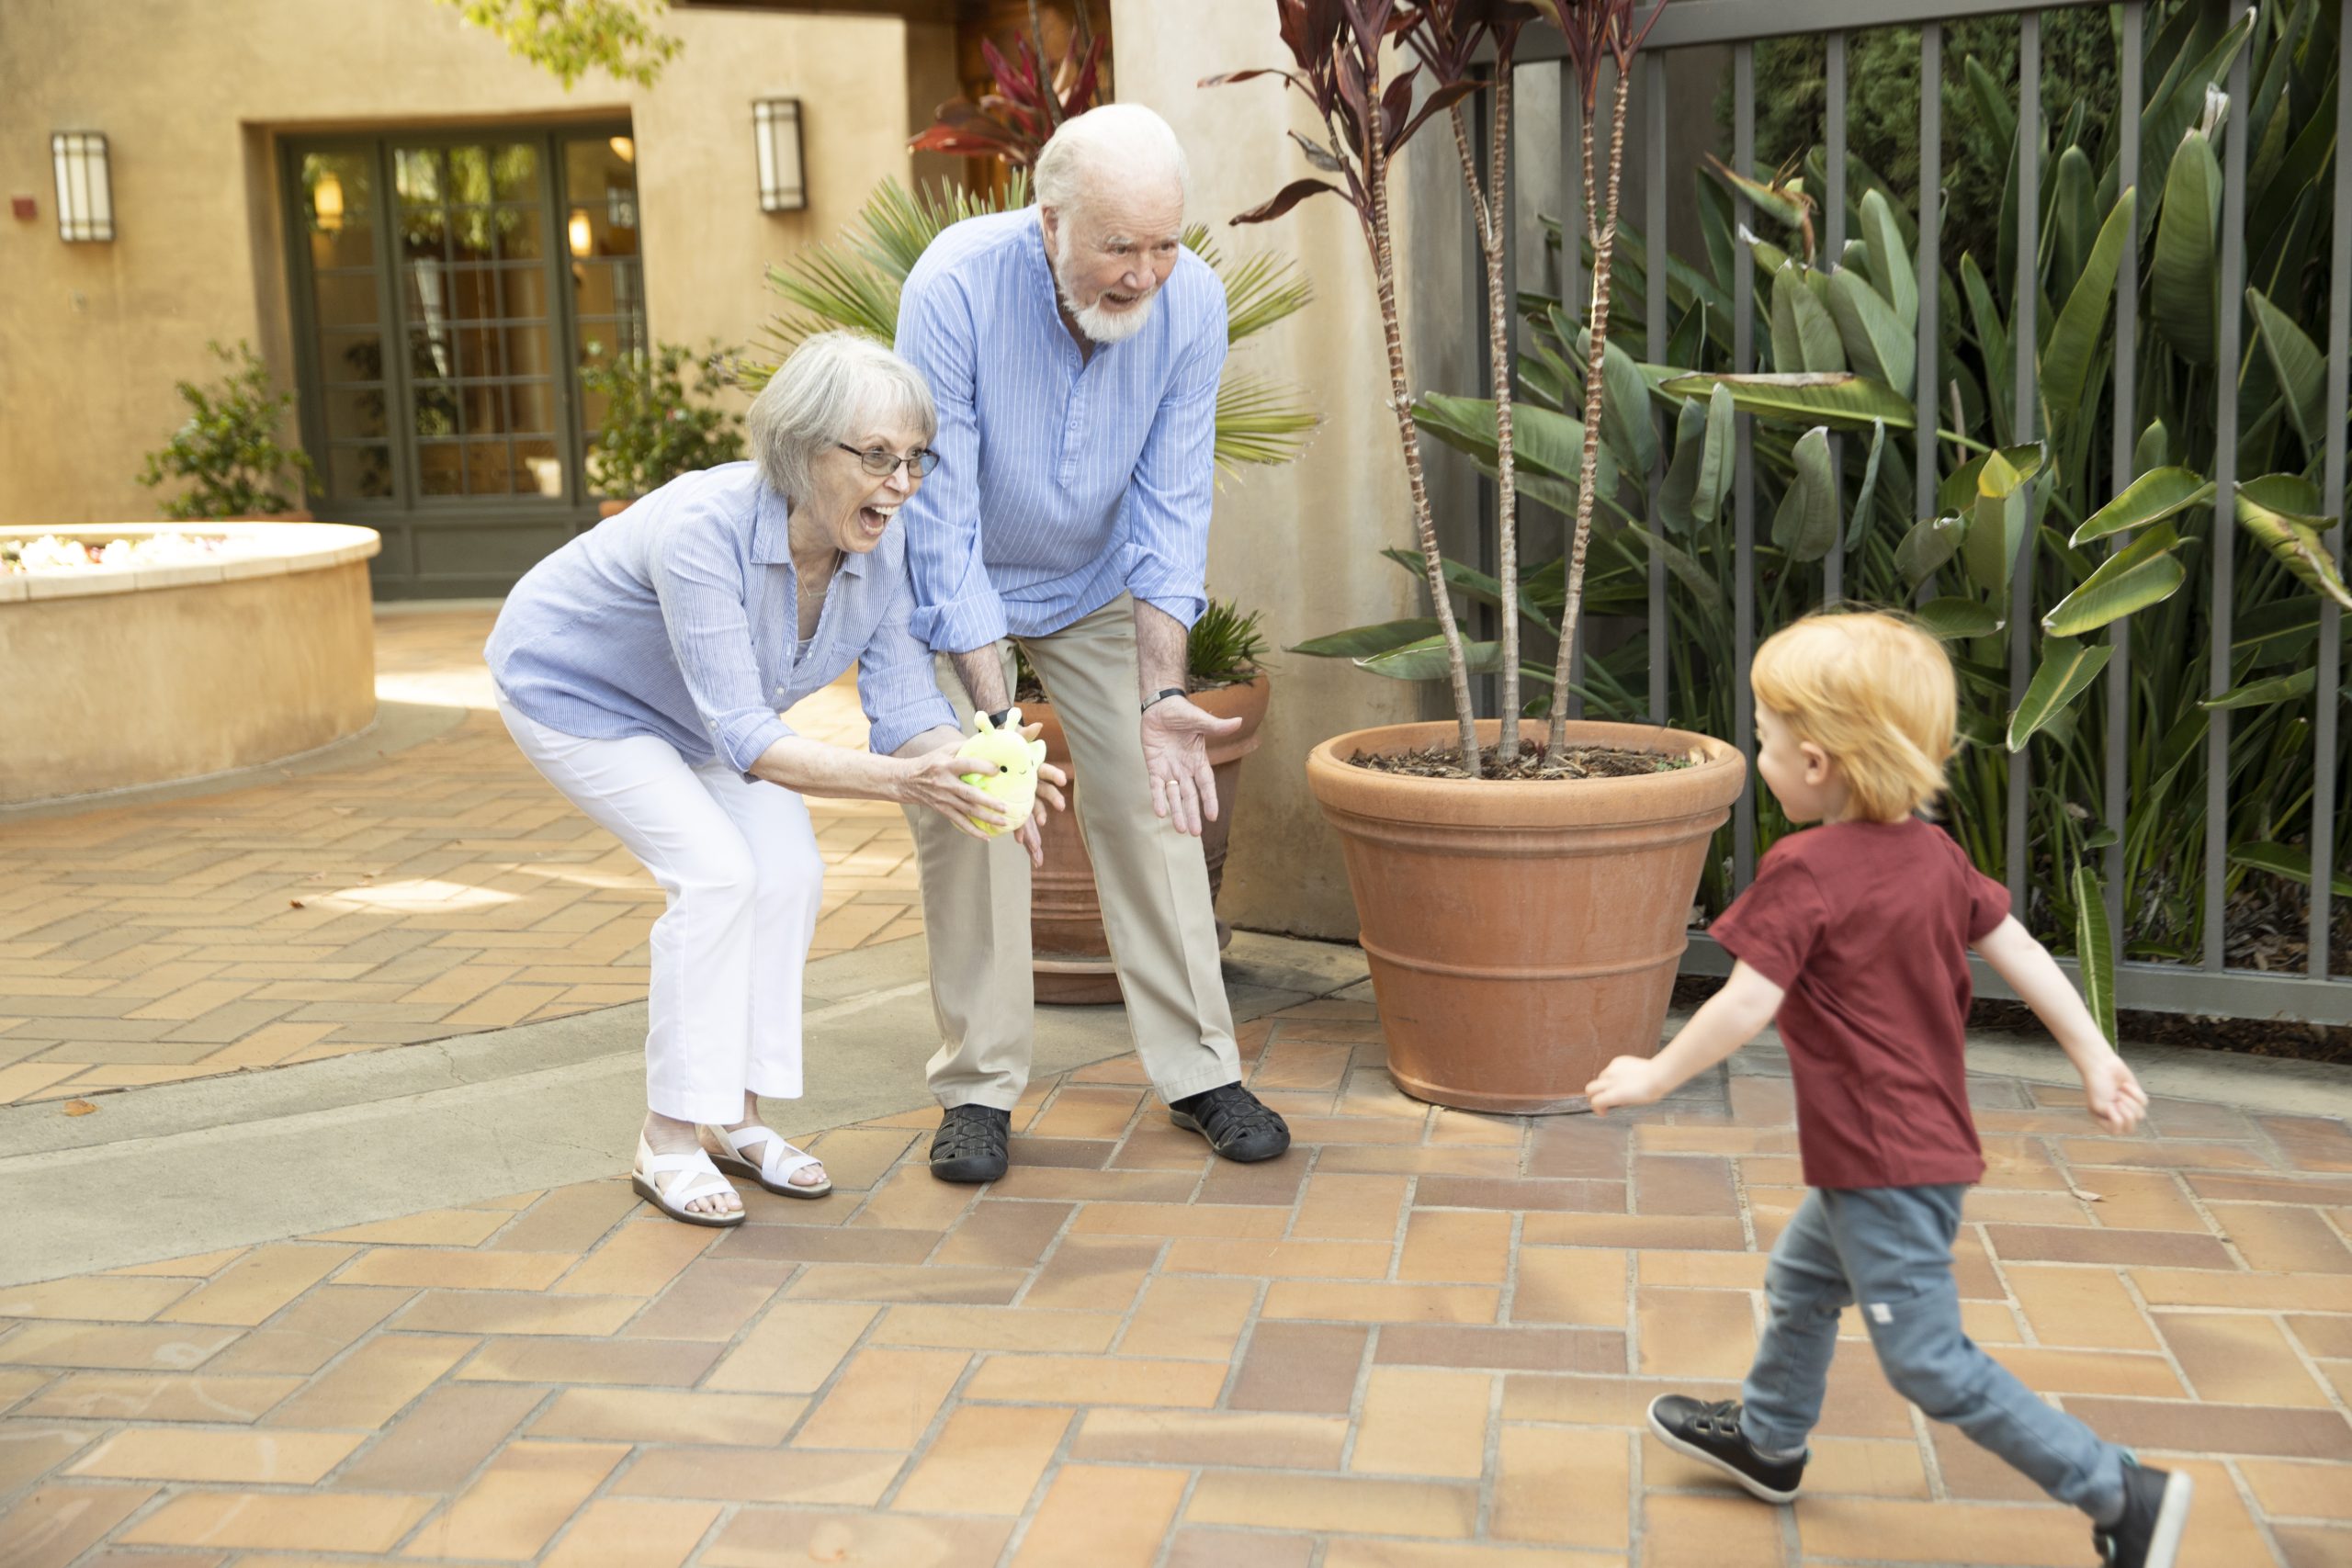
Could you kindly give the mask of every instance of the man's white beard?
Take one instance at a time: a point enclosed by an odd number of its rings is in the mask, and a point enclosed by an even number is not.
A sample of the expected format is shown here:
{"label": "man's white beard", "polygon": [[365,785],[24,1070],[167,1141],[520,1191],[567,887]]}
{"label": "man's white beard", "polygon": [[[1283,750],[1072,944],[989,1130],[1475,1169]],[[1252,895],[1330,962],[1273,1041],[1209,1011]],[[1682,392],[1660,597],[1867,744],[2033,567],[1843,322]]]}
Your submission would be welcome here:
{"label": "man's white beard", "polygon": [[1157,286],[1123,311],[1106,310],[1101,303],[1081,309],[1074,303],[1063,280],[1071,266],[1070,232],[1066,230],[1056,248],[1054,273],[1057,289],[1063,305],[1088,340],[1101,345],[1115,344],[1138,333],[1148,322],[1159,294]]}

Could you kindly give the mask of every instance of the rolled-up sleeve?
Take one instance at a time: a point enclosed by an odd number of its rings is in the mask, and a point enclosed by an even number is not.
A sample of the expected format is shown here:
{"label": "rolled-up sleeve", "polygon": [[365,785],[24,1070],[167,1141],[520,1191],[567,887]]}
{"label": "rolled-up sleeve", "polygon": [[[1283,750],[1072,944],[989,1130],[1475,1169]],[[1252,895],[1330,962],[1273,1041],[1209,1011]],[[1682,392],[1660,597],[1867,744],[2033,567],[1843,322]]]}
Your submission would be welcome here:
{"label": "rolled-up sleeve", "polygon": [[983,555],[978,502],[979,431],[976,402],[977,341],[970,308],[952,279],[933,279],[910,288],[901,298],[896,351],[925,376],[936,404],[939,427],[931,446],[940,456],[939,465],[904,508],[913,592],[910,633],[929,648],[948,652],[966,652],[994,643],[1008,633],[1006,611],[991,582]]}
{"label": "rolled-up sleeve", "polygon": [[862,705],[870,723],[869,750],[887,757],[922,732],[937,727],[958,728],[955,711],[937,687],[933,654],[910,631],[914,592],[905,572],[901,571],[880,620],[858,660],[858,681]]}
{"label": "rolled-up sleeve", "polygon": [[1127,497],[1127,588],[1136,599],[1153,604],[1189,627],[1205,609],[1204,578],[1215,481],[1215,434],[1217,390],[1227,352],[1227,310],[1219,288],[1188,352],[1170,380],[1135,468]]}
{"label": "rolled-up sleeve", "polygon": [[668,523],[652,554],[649,576],[661,607],[673,655],[715,750],[743,773],[775,742],[794,733],[765,698],[745,603],[745,563],[737,553],[738,536],[703,506],[685,506]]}

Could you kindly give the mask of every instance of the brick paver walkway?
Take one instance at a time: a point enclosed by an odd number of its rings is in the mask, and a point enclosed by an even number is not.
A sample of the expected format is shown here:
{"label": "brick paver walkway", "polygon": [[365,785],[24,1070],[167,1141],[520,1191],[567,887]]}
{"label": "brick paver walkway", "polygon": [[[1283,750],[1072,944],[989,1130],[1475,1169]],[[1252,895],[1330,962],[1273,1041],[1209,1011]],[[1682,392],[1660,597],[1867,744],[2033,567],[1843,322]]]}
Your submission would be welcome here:
{"label": "brick paver walkway", "polygon": [[[617,1179],[108,1274],[0,1292],[0,1555],[12,1567],[302,1568],[382,1560],[612,1568],[848,1564],[948,1568],[1535,1568],[1539,1564],[2086,1564],[2085,1526],[1892,1394],[1858,1337],[1842,1348],[1804,1499],[1786,1511],[1748,1501],[1638,1434],[1645,1402],[1666,1387],[1728,1393],[1753,1348],[1765,1249],[1802,1193],[1784,1080],[1714,1077],[1676,1105],[1623,1119],[1495,1120],[1429,1110],[1387,1087],[1370,1008],[1332,999],[1247,1029],[1255,1087],[1294,1120],[1298,1146],[1268,1166],[1218,1166],[1144,1099],[1126,1058],[1040,1086],[1018,1116],[1012,1175],[983,1190],[935,1184],[920,1163],[929,1111],[828,1133],[816,1144],[842,1190],[815,1203],[748,1193],[753,1223],[719,1234],[650,1218]],[[2040,1391],[2199,1482],[2186,1562],[2199,1568],[2318,1568],[2352,1562],[2352,1137],[2342,1123],[2160,1100],[2144,1136],[2098,1136],[2073,1093],[1984,1077],[1973,1084],[1992,1169],[1970,1204],[1958,1269],[1971,1332]]]}
{"label": "brick paver walkway", "polygon": [[[379,695],[473,709],[449,734],[374,761],[209,795],[93,809],[68,816],[0,820],[0,1103],[65,1097],[270,1066],[548,1019],[644,998],[646,935],[662,897],[634,861],[532,773],[497,719],[479,653],[492,615],[468,609],[379,615]],[[921,932],[910,837],[897,809],[879,803],[811,802],[830,871],[816,956]],[[802,733],[862,746],[866,727],[846,681],[807,701],[792,716]]]}

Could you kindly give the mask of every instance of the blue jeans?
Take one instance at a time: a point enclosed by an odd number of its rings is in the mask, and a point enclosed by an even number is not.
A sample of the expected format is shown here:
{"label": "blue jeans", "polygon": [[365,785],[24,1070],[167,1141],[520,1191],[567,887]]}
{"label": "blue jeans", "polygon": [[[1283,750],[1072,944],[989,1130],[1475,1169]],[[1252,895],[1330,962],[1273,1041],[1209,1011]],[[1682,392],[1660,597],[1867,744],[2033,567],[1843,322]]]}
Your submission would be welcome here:
{"label": "blue jeans", "polygon": [[2098,1518],[2110,1517],[2121,1502],[2123,1449],[2102,1441],[2082,1421],[2050,1407],[1964,1335],[1951,1261],[1964,1190],[1962,1186],[1811,1190],[1773,1249],[1766,1280],[1769,1322],[1743,1391],[1743,1434],[1756,1446],[1779,1452],[1801,1449],[1817,1422],[1842,1309],[1858,1301],[1875,1350],[1893,1387],[1931,1417],[1951,1424],[2044,1488],[2054,1498]]}

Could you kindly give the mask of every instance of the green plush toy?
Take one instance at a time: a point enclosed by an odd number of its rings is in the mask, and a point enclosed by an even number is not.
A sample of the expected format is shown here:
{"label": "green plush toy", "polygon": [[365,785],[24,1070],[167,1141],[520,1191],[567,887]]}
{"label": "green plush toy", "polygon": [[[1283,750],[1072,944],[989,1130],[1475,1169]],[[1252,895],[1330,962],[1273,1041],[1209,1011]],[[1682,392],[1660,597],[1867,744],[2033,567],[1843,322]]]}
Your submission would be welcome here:
{"label": "green plush toy", "polygon": [[974,827],[991,837],[1012,831],[1026,823],[1034,807],[1038,782],[1038,768],[1046,757],[1045,742],[1023,740],[1020,710],[1012,707],[1002,728],[993,728],[987,714],[975,715],[977,732],[959,748],[958,758],[970,759],[981,765],[961,774],[963,781],[1001,800],[1012,820],[1004,827],[972,819]]}

